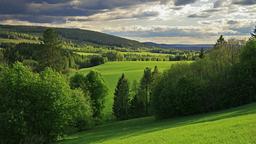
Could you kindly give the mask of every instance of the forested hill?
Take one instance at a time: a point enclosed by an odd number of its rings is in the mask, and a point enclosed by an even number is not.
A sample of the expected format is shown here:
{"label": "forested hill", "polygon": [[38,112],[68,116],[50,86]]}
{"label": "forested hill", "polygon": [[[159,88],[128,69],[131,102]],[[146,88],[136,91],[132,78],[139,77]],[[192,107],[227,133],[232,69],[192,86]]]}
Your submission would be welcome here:
{"label": "forested hill", "polygon": [[213,48],[214,45],[212,44],[161,44],[149,42],[147,42],[143,43],[149,46],[162,48],[167,49],[171,49],[186,50],[193,50],[200,51],[202,49],[209,49]]}
{"label": "forested hill", "polygon": [[[56,31],[65,39],[73,41],[77,43],[90,43],[108,46],[124,47],[131,48],[147,48],[152,47],[136,41],[127,39],[107,34],[94,31],[78,29],[68,28],[56,28]],[[14,32],[30,34],[34,35],[39,36],[47,29],[47,27],[35,26],[18,26],[4,25],[0,25],[0,32],[4,32],[5,31],[10,32]]]}

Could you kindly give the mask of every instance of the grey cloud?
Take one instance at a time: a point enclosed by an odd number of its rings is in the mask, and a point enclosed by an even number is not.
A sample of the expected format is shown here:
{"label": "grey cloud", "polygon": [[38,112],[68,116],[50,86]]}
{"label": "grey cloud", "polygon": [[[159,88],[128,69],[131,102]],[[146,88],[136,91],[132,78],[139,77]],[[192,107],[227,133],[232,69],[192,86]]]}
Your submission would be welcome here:
{"label": "grey cloud", "polygon": [[[176,5],[177,9],[182,9],[178,6],[184,5],[195,2],[197,0],[1,0],[0,9],[0,15],[5,17],[6,19],[10,19],[14,18],[18,20],[21,20],[40,23],[40,19],[42,19],[42,23],[49,21],[50,22],[56,22],[63,21],[61,17],[70,16],[90,16],[112,10],[118,8],[124,8],[128,9],[131,7],[142,4],[157,2],[160,4],[166,4],[172,2]],[[157,16],[157,13],[149,12],[134,15],[135,18],[144,17]],[[127,16],[116,16],[117,19],[125,18]],[[57,20],[52,19],[54,16]],[[24,15],[22,16],[16,16],[18,15]]]}
{"label": "grey cloud", "polygon": [[189,4],[196,2],[198,0],[174,0],[174,4],[177,6]]}
{"label": "grey cloud", "polygon": [[201,12],[189,15],[188,18],[206,18],[210,17],[215,13],[217,13],[223,10],[220,8],[211,8],[213,9],[209,9],[201,11]]}
{"label": "grey cloud", "polygon": [[217,0],[214,4],[214,8],[218,8],[226,6],[230,3],[230,0]]}
{"label": "grey cloud", "polygon": [[256,0],[233,0],[233,4],[242,5],[252,5],[256,4]]}
{"label": "grey cloud", "polygon": [[191,18],[206,18],[210,17],[210,15],[206,13],[202,13],[198,14],[192,14],[187,17]]}
{"label": "grey cloud", "polygon": [[66,19],[62,17],[54,16],[35,16],[19,15],[0,15],[0,21],[12,20],[21,21],[25,21],[33,23],[43,23],[41,24],[48,23],[53,23],[58,24],[65,23],[66,21]]}
{"label": "grey cloud", "polygon": [[[203,31],[205,30],[199,27],[164,27],[158,26],[160,27],[148,27],[150,28],[144,27],[146,28],[141,27],[129,30],[127,30],[127,28],[121,28],[121,30],[119,31],[113,30],[105,30],[104,32],[115,35],[127,37],[198,37],[206,35],[211,36],[217,35],[214,33],[207,31]],[[124,31],[122,30],[124,29]]]}

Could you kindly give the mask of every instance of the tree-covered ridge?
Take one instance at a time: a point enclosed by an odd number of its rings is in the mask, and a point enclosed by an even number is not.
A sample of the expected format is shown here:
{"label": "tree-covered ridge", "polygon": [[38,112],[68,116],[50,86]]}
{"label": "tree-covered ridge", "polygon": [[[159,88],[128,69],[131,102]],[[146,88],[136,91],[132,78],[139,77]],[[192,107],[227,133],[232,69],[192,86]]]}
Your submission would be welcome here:
{"label": "tree-covered ridge", "polygon": [[[135,41],[122,38],[102,33],[93,31],[78,29],[58,28],[56,28],[56,30],[64,39],[78,43],[82,44],[85,43],[91,43],[108,46],[117,47],[139,48],[147,48],[150,46],[145,45],[142,43]],[[47,27],[31,26],[14,26],[4,25],[0,25],[0,30],[3,31],[21,33],[25,33],[27,34],[41,36],[43,32],[47,29]]]}

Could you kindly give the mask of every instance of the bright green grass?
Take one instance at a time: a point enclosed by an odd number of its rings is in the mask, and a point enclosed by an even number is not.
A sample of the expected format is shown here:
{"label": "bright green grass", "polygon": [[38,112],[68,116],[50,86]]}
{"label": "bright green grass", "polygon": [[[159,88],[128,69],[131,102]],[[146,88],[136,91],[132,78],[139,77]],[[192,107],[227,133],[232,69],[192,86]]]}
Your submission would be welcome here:
{"label": "bright green grass", "polygon": [[85,132],[80,133],[70,136],[66,137],[60,144],[92,144],[96,143],[109,144],[256,144],[256,104],[248,105],[224,111],[213,113],[200,115],[169,119],[170,120],[158,121],[155,120],[151,117],[131,120],[119,122],[115,122],[111,124],[107,124]]}
{"label": "bright green grass", "polygon": [[101,54],[96,53],[92,53],[78,52],[74,52],[79,55],[88,56],[99,55]]}
{"label": "bright green grass", "polygon": [[106,102],[104,112],[105,118],[109,118],[110,117],[112,112],[113,96],[114,92],[118,79],[121,75],[123,73],[125,74],[131,85],[134,80],[135,80],[139,81],[143,74],[144,68],[149,67],[153,69],[157,65],[160,71],[162,71],[168,69],[172,64],[176,64],[178,62],[160,61],[126,61],[124,62],[109,62],[105,64],[90,68],[82,69],[78,72],[85,74],[92,70],[96,70],[99,71],[102,75],[109,90],[109,93],[107,99],[106,97]]}

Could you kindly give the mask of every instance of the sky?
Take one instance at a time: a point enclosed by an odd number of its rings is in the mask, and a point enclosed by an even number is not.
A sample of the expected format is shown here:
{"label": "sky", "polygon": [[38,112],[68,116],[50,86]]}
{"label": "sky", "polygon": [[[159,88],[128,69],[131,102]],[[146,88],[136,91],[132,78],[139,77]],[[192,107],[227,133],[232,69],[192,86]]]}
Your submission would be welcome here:
{"label": "sky", "polygon": [[227,38],[238,38],[242,39],[246,38],[253,29],[256,24],[256,0],[0,0],[0,24],[21,25],[37,25],[57,27],[78,28],[97,31],[127,38],[144,42],[153,42],[171,44],[213,44],[219,36],[223,35]]}

